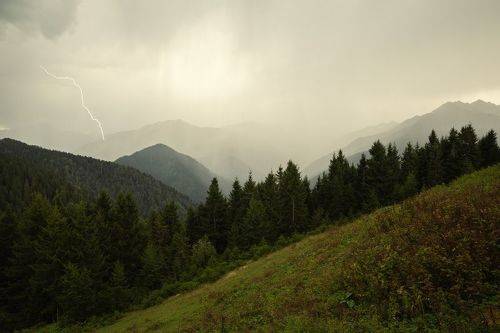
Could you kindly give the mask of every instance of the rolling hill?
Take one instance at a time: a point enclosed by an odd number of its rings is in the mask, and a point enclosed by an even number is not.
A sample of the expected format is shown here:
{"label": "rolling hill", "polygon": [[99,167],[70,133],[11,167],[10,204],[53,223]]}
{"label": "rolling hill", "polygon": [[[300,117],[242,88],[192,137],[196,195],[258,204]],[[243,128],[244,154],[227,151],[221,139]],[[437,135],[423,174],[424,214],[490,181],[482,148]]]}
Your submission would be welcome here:
{"label": "rolling hill", "polygon": [[[362,152],[366,152],[374,141],[379,140],[384,144],[395,143],[400,152],[408,142],[417,143],[425,142],[431,130],[434,129],[438,136],[445,135],[453,126],[457,129],[465,125],[470,124],[477,130],[476,135],[481,136],[491,129],[495,130],[496,132],[500,132],[500,106],[479,100],[472,103],[452,102],[445,103],[433,111],[429,113],[406,120],[384,132],[357,138],[350,143],[341,148],[350,162],[355,163],[358,161]],[[311,163],[305,168],[304,173],[313,179],[322,172],[327,169],[332,153],[329,153]]]}
{"label": "rolling hill", "polygon": [[158,180],[174,188],[178,191],[188,196],[195,202],[200,202],[204,200],[211,181],[214,177],[218,178],[220,187],[227,194],[231,185],[226,181],[212,172],[199,162],[189,156],[182,154],[163,144],[156,144],[156,145],[146,148],[128,156],[121,157],[115,161],[118,164],[132,167],[152,176]]}
{"label": "rolling hill", "polygon": [[[459,178],[449,186],[438,186],[400,204],[384,208],[345,225],[335,226],[232,271],[215,283],[203,285],[196,290],[174,296],[153,307],[128,313],[113,324],[95,330],[99,332],[241,331],[334,332],[357,331],[457,331],[466,332],[496,330],[494,315],[498,310],[498,281],[494,279],[498,272],[498,223],[500,215],[500,165]],[[52,326],[44,329],[49,332],[56,327]]]}
{"label": "rolling hill", "polygon": [[[17,163],[22,163],[30,173],[24,178],[26,182],[33,182],[33,174],[40,173],[49,173],[66,183],[70,184],[75,190],[80,190],[91,196],[96,196],[105,189],[113,198],[121,192],[129,192],[133,194],[140,210],[144,214],[164,206],[166,201],[171,200],[177,203],[183,212],[192,204],[189,198],[152,177],[132,168],[87,157],[80,156],[62,152],[44,149],[36,146],[32,146],[12,139],[1,139],[0,144],[0,157],[10,159],[15,158]],[[42,179],[38,181],[51,181]],[[6,178],[3,182],[9,182]]]}

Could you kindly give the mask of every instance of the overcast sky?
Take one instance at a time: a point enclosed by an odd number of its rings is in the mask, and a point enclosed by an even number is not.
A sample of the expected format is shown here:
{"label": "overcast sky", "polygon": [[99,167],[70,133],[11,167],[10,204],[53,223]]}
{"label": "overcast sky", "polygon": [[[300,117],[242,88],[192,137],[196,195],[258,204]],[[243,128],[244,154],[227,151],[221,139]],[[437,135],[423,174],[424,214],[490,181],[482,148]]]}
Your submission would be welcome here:
{"label": "overcast sky", "polygon": [[51,123],[58,127],[96,133],[95,125],[80,106],[78,91],[69,84],[51,78],[40,69],[40,64],[56,75],[75,77],[84,90],[89,107],[102,122],[105,132],[136,128],[157,121],[180,118],[198,125],[222,125],[246,121],[257,121],[305,127],[307,131],[346,131],[428,112],[448,100],[472,101],[480,98],[500,104],[500,0],[438,0],[250,1],[193,1],[183,0],[163,1],[102,0],[82,1],[60,0],[1,0],[0,5],[0,125],[9,126],[32,121]]}

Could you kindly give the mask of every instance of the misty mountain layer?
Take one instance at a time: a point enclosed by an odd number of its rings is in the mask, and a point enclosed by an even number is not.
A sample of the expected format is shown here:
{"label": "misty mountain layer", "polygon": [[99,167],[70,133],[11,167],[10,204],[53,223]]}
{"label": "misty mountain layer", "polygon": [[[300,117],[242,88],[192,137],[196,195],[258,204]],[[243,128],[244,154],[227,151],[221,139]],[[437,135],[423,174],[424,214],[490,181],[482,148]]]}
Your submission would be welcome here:
{"label": "misty mountain layer", "polygon": [[219,177],[199,162],[187,155],[182,154],[163,144],[158,144],[141,150],[131,155],[120,157],[115,163],[132,167],[150,175],[167,185],[190,197],[195,202],[200,202],[205,199],[208,188],[212,179],[217,177],[222,188],[227,192],[230,188],[230,184]]}
{"label": "misty mountain layer", "polygon": [[[465,125],[470,124],[476,129],[476,132],[479,137],[485,134],[491,129],[495,130],[496,132],[500,132],[500,106],[479,100],[473,103],[453,102],[448,102],[429,113],[411,118],[385,131],[357,138],[342,148],[343,152],[351,163],[357,163],[360,157],[362,152],[366,152],[374,141],[379,140],[384,144],[394,143],[400,152],[408,142],[421,144],[425,142],[431,130],[434,129],[438,136],[445,135],[453,126],[456,130]],[[329,153],[314,161],[304,169],[304,173],[312,179],[327,169],[333,153]]]}

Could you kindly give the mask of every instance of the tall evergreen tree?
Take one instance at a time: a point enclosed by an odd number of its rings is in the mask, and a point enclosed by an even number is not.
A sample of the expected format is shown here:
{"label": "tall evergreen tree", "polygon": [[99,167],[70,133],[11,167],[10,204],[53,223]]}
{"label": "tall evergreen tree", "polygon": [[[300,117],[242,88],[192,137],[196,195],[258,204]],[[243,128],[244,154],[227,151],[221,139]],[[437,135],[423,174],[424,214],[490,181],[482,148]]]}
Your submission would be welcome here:
{"label": "tall evergreen tree", "polygon": [[278,239],[279,235],[279,225],[280,219],[278,189],[277,178],[271,171],[258,188],[259,197],[264,206],[266,215],[266,220],[269,224],[266,237],[267,240],[272,242]]}
{"label": "tall evergreen tree", "polygon": [[111,241],[115,244],[111,247],[111,251],[107,254],[112,262],[120,261],[124,266],[128,282],[131,281],[138,276],[141,265],[141,259],[147,244],[145,225],[140,222],[137,207],[134,200],[130,194],[119,194],[112,209],[112,216],[111,223],[112,227],[111,236]]}
{"label": "tall evergreen tree", "polygon": [[424,148],[424,161],[423,166],[424,170],[423,175],[424,173],[424,185],[430,187],[439,184],[443,181],[443,166],[441,146],[436,134],[434,130],[432,130],[427,143]]}
{"label": "tall evergreen tree", "polygon": [[[358,204],[359,209],[364,212],[371,210],[373,207],[368,203],[369,201],[370,186],[368,182],[369,181],[368,174],[368,162],[364,153],[363,153],[358,164],[356,178],[354,186],[355,190],[355,197]],[[372,194],[376,195],[375,193]]]}
{"label": "tall evergreen tree", "polygon": [[214,178],[209,188],[205,204],[200,207],[200,217],[205,233],[204,232],[220,254],[225,250],[230,232],[230,228],[227,219],[227,213],[228,209],[226,200],[219,188],[217,179]]}
{"label": "tall evergreen tree", "polygon": [[387,150],[387,170],[386,187],[387,199],[386,203],[392,203],[396,198],[396,194],[395,192],[401,177],[401,169],[400,160],[396,146],[392,144],[389,144]]}
{"label": "tall evergreen tree", "polygon": [[417,175],[418,161],[418,156],[417,149],[413,147],[413,145],[409,142],[405,148],[401,160],[401,180],[404,181],[410,174]]}
{"label": "tall evergreen tree", "polygon": [[165,259],[161,251],[155,244],[150,242],[146,247],[143,254],[142,259],[141,278],[143,286],[151,290],[156,289],[160,287],[162,282],[165,277],[164,273]]}
{"label": "tall evergreen tree", "polygon": [[297,166],[292,161],[288,161],[287,168],[280,174],[278,174],[279,180],[280,215],[282,219],[280,222],[280,229],[283,234],[288,235],[297,232],[301,232],[306,230],[308,221],[307,196],[307,189],[305,189]]}
{"label": "tall evergreen tree", "polygon": [[264,228],[265,229],[269,227],[267,222],[265,208],[262,202],[254,196],[253,196],[250,201],[249,207],[246,212],[242,225],[242,238],[241,242],[240,247],[245,250],[249,249],[253,245],[258,243],[264,238],[265,234]]}
{"label": "tall evergreen tree", "polygon": [[12,247],[12,256],[11,263],[6,273],[8,277],[9,283],[7,287],[9,296],[3,301],[8,303],[10,308],[14,313],[16,325],[28,322],[37,322],[49,319],[44,317],[45,313],[40,313],[40,308],[42,300],[37,298],[38,292],[32,292],[32,287],[30,279],[34,272],[33,268],[37,263],[36,245],[41,232],[47,225],[52,217],[53,211],[52,207],[46,198],[39,194],[35,194],[33,200],[27,209],[22,215],[17,228],[18,233]]}
{"label": "tall evergreen tree", "polygon": [[480,153],[480,163],[479,163],[481,167],[485,167],[493,165],[500,162],[500,150],[497,141],[497,136],[494,130],[490,130],[484,137],[479,140],[478,145]]}
{"label": "tall evergreen tree", "polygon": [[93,285],[94,281],[90,271],[86,267],[81,267],[72,263],[68,263],[65,268],[65,273],[62,277],[61,284],[61,292],[58,298],[58,302],[61,306],[61,311],[64,318],[71,322],[82,322],[87,318],[96,313],[95,309],[96,305],[96,289]]}
{"label": "tall evergreen tree", "polygon": [[461,174],[469,173],[473,171],[479,166],[480,160],[480,154],[479,149],[477,143],[477,136],[473,127],[469,123],[469,125],[462,127],[458,136],[459,142],[459,150],[461,165],[460,175]]}
{"label": "tall evergreen tree", "polygon": [[354,179],[353,170],[344,156],[342,151],[340,150],[337,156],[334,154],[331,160],[326,181],[327,190],[325,191],[326,197],[329,202],[327,211],[329,216],[332,220],[335,220],[342,216],[350,214],[352,210],[351,205],[355,198],[354,188],[352,183]]}
{"label": "tall evergreen tree", "polygon": [[233,183],[232,190],[229,195],[228,212],[227,216],[229,228],[228,242],[230,247],[238,247],[241,241],[241,237],[243,236],[241,231],[242,227],[243,219],[245,213],[244,200],[244,192],[237,178]]}
{"label": "tall evergreen tree", "polygon": [[461,164],[462,164],[460,153],[460,145],[458,132],[453,128],[449,132],[449,137],[443,139],[441,143],[443,158],[443,179],[446,183],[458,177],[461,173]]}
{"label": "tall evergreen tree", "polygon": [[172,267],[171,271],[173,279],[178,280],[184,277],[189,273],[185,268],[188,267],[190,256],[189,239],[187,233],[187,227],[185,221],[178,221],[173,227],[173,233],[172,240],[170,245],[168,258],[169,262]]}
{"label": "tall evergreen tree", "polygon": [[[370,187],[375,192],[373,192],[376,196],[377,202],[382,203],[388,201],[390,194],[390,188],[388,180],[387,156],[386,149],[382,143],[377,140],[372,146],[369,151],[370,155],[370,158],[367,162],[368,167],[367,172],[367,181]],[[370,201],[374,202],[372,197]]]}
{"label": "tall evergreen tree", "polygon": [[111,310],[116,309],[120,310],[124,309],[129,302],[130,297],[130,293],[126,279],[124,267],[121,263],[117,261],[113,265],[111,277],[108,284],[107,295],[107,299],[111,301]]}

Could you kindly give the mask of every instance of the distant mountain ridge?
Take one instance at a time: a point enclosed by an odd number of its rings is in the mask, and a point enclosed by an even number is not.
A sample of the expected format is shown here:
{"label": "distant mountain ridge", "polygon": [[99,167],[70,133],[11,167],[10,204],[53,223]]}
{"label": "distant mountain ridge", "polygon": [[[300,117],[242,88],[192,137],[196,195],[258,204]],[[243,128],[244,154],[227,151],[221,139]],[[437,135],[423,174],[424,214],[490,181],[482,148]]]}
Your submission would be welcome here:
{"label": "distant mountain ridge", "polygon": [[162,144],[156,144],[129,155],[121,157],[115,161],[118,164],[132,167],[152,176],[167,185],[188,196],[195,202],[200,202],[204,200],[211,181],[214,177],[218,178],[221,187],[226,193],[230,187],[228,182],[208,169],[202,164],[190,156],[180,153],[166,145]]}
{"label": "distant mountain ridge", "polygon": [[83,190],[93,196],[97,196],[100,191],[107,191],[112,197],[116,197],[119,193],[124,192],[132,193],[142,214],[147,214],[164,206],[167,201],[173,201],[178,204],[181,212],[185,212],[192,204],[191,199],[150,176],[130,167],[120,165],[115,163],[98,160],[93,158],[75,155],[58,151],[44,149],[37,146],[28,145],[19,141],[6,138],[0,141],[0,156],[14,157],[18,159],[29,161],[34,173],[37,169],[49,171],[56,174],[75,187]]}
{"label": "distant mountain ridge", "polygon": [[[426,141],[431,130],[434,129],[439,137],[444,135],[453,127],[457,129],[465,125],[470,124],[476,129],[476,135],[481,136],[491,129],[495,130],[498,134],[500,130],[500,106],[491,103],[478,100],[472,103],[454,102],[448,102],[429,113],[413,117],[402,122],[389,130],[384,132],[358,138],[341,148],[350,162],[355,163],[359,160],[362,152],[367,152],[374,141],[379,140],[385,144],[394,143],[400,151],[401,151],[408,142],[417,143],[422,143]],[[307,166],[304,171],[312,179],[327,169],[333,152],[316,160]]]}
{"label": "distant mountain ridge", "polygon": [[272,142],[258,132],[247,135],[247,131],[238,127],[202,127],[193,125],[181,120],[170,120],[145,126],[136,130],[124,131],[108,135],[105,141],[99,141],[84,146],[77,150],[79,154],[112,161],[125,155],[129,155],[145,148],[161,143],[201,161],[216,174],[231,180],[236,176],[241,180],[247,178],[248,172],[252,171],[254,175],[264,175],[272,169],[288,160],[287,155],[278,150]]}

